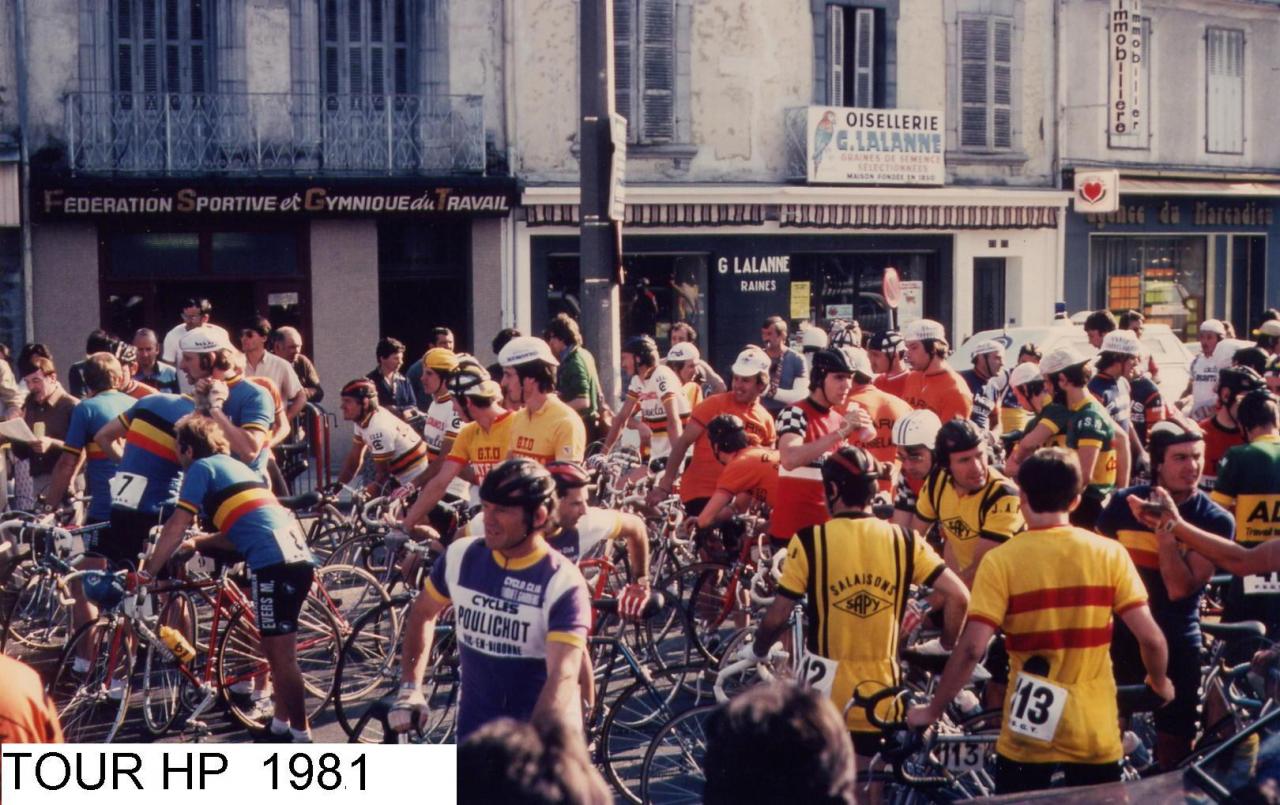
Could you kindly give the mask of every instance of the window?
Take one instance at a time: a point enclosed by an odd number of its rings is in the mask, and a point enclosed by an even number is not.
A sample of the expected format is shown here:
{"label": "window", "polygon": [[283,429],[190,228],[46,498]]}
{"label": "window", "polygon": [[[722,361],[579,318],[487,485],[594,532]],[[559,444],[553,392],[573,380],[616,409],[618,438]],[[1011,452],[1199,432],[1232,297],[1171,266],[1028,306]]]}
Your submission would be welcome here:
{"label": "window", "polygon": [[321,49],[321,84],[324,95],[369,95],[410,94],[416,91],[413,81],[413,36],[416,2],[412,0],[323,0],[320,5]]}
{"label": "window", "polygon": [[1244,123],[1244,52],[1245,40],[1243,31],[1209,27],[1206,34],[1206,150],[1213,153],[1243,153],[1244,147],[1243,127]]}
{"label": "window", "polygon": [[212,0],[112,0],[113,63],[114,90],[123,93],[147,93],[200,94],[208,91],[212,73],[210,65],[213,17]]}
{"label": "window", "polygon": [[960,16],[959,33],[960,145],[962,149],[996,151],[1011,150],[1013,146],[1013,38],[1014,24],[1012,18],[993,16]]}
{"label": "window", "polygon": [[613,0],[615,88],[615,110],[628,119],[628,141],[635,143],[672,143],[675,139],[675,85],[676,79],[675,0]]}
{"label": "window", "polygon": [[1207,239],[1203,237],[1181,237],[1153,238],[1129,236],[1095,236],[1090,239],[1090,261],[1092,274],[1094,306],[1107,308],[1118,314],[1130,309],[1141,311],[1148,322],[1167,324],[1184,340],[1205,317],[1207,252]]}
{"label": "window", "polygon": [[877,29],[877,13],[875,9],[828,5],[827,10],[827,104],[835,106],[874,108],[883,105],[883,84],[883,49],[880,45],[882,38]]}

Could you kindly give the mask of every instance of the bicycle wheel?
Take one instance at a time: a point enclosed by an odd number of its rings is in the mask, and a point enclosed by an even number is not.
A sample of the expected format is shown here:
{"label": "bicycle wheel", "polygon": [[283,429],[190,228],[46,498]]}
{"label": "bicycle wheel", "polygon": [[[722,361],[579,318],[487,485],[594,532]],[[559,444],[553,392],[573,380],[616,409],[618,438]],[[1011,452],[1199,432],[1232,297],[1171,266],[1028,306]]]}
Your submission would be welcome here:
{"label": "bicycle wheel", "polygon": [[[260,636],[250,611],[242,609],[231,619],[219,642],[215,670],[219,688],[229,711],[235,719],[248,729],[262,728],[271,716],[271,706],[257,706],[247,691],[241,691],[242,686],[264,690],[269,683],[269,666],[260,646]],[[313,718],[321,712],[331,697],[336,667],[341,645],[338,624],[326,605],[310,594],[305,601],[298,618],[296,654],[304,688],[306,710],[309,718]]]}
{"label": "bicycle wheel", "polygon": [[[168,732],[182,708],[182,691],[186,678],[181,669],[181,662],[164,648],[148,642],[144,650],[142,664],[142,707],[144,724],[149,733],[158,737]],[[169,595],[158,616],[158,624],[178,630],[192,646],[196,643],[197,614],[194,602],[184,592]]]}
{"label": "bicycle wheel", "polygon": [[325,561],[341,544],[352,536],[353,530],[351,526],[333,506],[326,505],[322,510],[321,515],[310,524],[307,533],[306,542],[319,561]]}
{"label": "bicycle wheel", "polygon": [[57,650],[65,645],[71,629],[70,606],[71,595],[60,577],[51,571],[41,569],[29,577],[14,599],[7,615],[7,634],[9,639],[22,646],[37,650]]}
{"label": "bicycle wheel", "polygon": [[[331,606],[344,636],[349,635],[355,622],[366,613],[381,606],[392,599],[380,582],[368,571],[354,565],[330,564],[316,569],[315,584],[318,594]],[[393,614],[398,618],[398,610],[393,610]]]}
{"label": "bicycle wheel", "polygon": [[[115,740],[124,722],[129,704],[131,683],[135,659],[135,642],[122,622],[112,616],[80,625],[65,647],[48,688],[48,694],[56,709],[66,743],[109,743]],[[74,670],[74,659],[82,655],[90,658],[88,671],[81,673]]]}
{"label": "bicycle wheel", "polygon": [[352,565],[366,570],[378,578],[383,578],[388,568],[389,552],[381,537],[372,536],[367,534],[358,534],[343,541],[325,560],[325,564]]}
{"label": "bicycle wheel", "polygon": [[646,751],[641,770],[641,797],[643,802],[659,802],[670,805],[678,803],[701,803],[705,779],[703,768],[706,746],[705,724],[707,717],[719,707],[714,704],[707,704],[684,712],[674,717],[659,729]]}
{"label": "bicycle wheel", "polygon": [[659,583],[658,588],[674,593],[684,603],[687,615],[688,633],[694,649],[708,662],[714,662],[723,650],[728,639],[749,621],[750,612],[738,604],[738,583],[730,566],[716,563],[699,563],[683,568]]}
{"label": "bicycle wheel", "polygon": [[596,741],[598,759],[607,779],[625,801],[640,804],[640,774],[646,750],[660,728],[676,714],[713,701],[712,680],[706,677],[705,665],[668,668],[653,674],[648,679],[639,678],[624,690],[610,706]]}
{"label": "bicycle wheel", "polygon": [[339,658],[336,673],[334,703],[337,720],[349,738],[356,737],[356,725],[379,699],[394,692],[398,687],[402,619],[397,613],[402,612],[409,604],[412,598],[404,593],[363,614],[353,625]]}

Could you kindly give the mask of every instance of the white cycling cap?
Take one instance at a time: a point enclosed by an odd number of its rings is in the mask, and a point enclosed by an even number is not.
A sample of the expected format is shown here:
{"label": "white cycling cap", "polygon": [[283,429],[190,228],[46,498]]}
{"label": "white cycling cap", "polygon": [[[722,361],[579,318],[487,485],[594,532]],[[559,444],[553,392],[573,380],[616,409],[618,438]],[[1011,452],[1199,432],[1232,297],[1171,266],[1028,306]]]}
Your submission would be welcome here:
{"label": "white cycling cap", "polygon": [[234,349],[225,332],[220,330],[208,327],[198,327],[184,333],[181,337],[179,343],[179,350],[186,353],[210,353],[218,351]]}
{"label": "white cycling cap", "polygon": [[499,364],[503,367],[510,367],[536,361],[540,361],[553,366],[559,366],[559,361],[553,355],[549,346],[543,339],[532,336],[519,336],[511,339],[501,350],[498,357]]}

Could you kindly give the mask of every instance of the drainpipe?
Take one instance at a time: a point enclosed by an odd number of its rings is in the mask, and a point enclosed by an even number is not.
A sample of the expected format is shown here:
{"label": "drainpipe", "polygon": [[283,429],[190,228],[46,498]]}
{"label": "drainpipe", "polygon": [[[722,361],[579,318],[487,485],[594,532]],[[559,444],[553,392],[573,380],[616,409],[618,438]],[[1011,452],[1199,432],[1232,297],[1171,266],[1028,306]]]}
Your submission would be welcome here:
{"label": "drainpipe", "polygon": [[15,52],[18,102],[19,140],[20,198],[19,202],[23,303],[23,342],[35,341],[33,307],[33,274],[30,211],[30,180],[28,92],[26,14],[26,0],[16,0],[15,15]]}
{"label": "drainpipe", "polygon": [[[1052,164],[1054,176],[1054,186],[1058,189],[1063,189],[1062,164],[1065,142],[1065,89],[1063,81],[1064,70],[1063,57],[1064,50],[1062,46],[1063,34],[1062,27],[1063,23],[1062,0],[1055,0],[1053,8],[1053,71],[1055,114],[1054,151]],[[1055,272],[1055,289],[1054,302],[1065,301],[1065,228],[1072,205],[1069,201],[1062,211],[1062,221],[1056,232],[1055,252],[1059,270]]]}

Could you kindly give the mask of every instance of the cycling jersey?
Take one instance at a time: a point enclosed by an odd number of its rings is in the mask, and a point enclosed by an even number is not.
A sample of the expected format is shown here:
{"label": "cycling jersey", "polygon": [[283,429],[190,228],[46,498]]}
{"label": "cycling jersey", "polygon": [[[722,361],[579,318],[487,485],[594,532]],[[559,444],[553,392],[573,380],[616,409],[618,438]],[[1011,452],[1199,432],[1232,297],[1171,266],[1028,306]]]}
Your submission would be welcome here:
{"label": "cycling jersey", "polygon": [[428,447],[410,425],[385,408],[377,407],[361,420],[353,423],[354,443],[358,446],[367,446],[376,462],[401,484],[409,484],[427,468]]}
{"label": "cycling jersey", "polygon": [[[896,659],[900,626],[911,584],[931,585],[946,568],[942,560],[924,540],[906,530],[863,513],[841,513],[824,524],[803,529],[790,541],[778,593],[795,600],[805,597],[807,614],[806,642],[809,652],[836,663],[833,679],[828,667],[805,674],[810,683],[829,691],[831,701],[843,710],[856,688],[864,697],[900,682],[900,670]],[[854,732],[878,732],[867,722],[864,709],[853,707],[846,714],[847,727]],[[901,718],[901,713],[887,712],[899,706],[886,703],[882,717]]]}
{"label": "cycling jersey", "polygon": [[1205,436],[1205,448],[1204,467],[1199,487],[1208,493],[1213,491],[1222,462],[1230,448],[1247,444],[1243,431],[1238,427],[1228,428],[1219,423],[1214,415],[1198,423]]}
{"label": "cycling jersey", "polygon": [[1127,432],[1130,427],[1130,418],[1132,407],[1132,399],[1129,381],[1123,377],[1115,378],[1099,373],[1090,380],[1087,389],[1105,409],[1115,423]]}
{"label": "cycling jersey", "polygon": [[627,394],[627,401],[637,403],[641,419],[651,429],[650,454],[654,459],[670,455],[670,440],[667,434],[668,424],[665,403],[670,400],[675,400],[678,415],[683,423],[687,421],[691,409],[675,372],[666,366],[658,365],[649,369],[647,375],[632,375]]}
{"label": "cycling jersey", "polygon": [[895,510],[914,514],[917,510],[919,492],[923,488],[924,479],[915,482],[902,473],[898,473],[893,489],[893,505]]}
{"label": "cycling jersey", "polygon": [[268,393],[273,413],[273,418],[270,433],[273,437],[279,428],[282,428],[286,417],[286,410],[279,388],[271,378],[264,376],[245,376],[248,381],[257,385]]}
{"label": "cycling jersey", "polygon": [[1202,351],[1194,357],[1190,364],[1192,405],[1190,415],[1194,419],[1198,420],[1212,416],[1217,404],[1217,386],[1219,378],[1219,366],[1213,357],[1204,355]]}
{"label": "cycling jersey", "polygon": [[556,533],[548,536],[547,541],[550,546],[575,563],[591,553],[599,543],[615,539],[620,535],[623,523],[621,513],[615,510],[605,509],[590,506],[574,526],[570,528],[559,529]]}
{"label": "cycling jersey", "polygon": [[682,389],[689,406],[689,412],[703,401],[704,395],[702,387],[695,382],[691,382],[683,384]]}
{"label": "cycling jersey", "polygon": [[[234,425],[246,431],[257,431],[270,435],[273,429],[275,417],[275,408],[271,395],[266,389],[254,382],[247,382],[243,375],[238,374],[225,379],[228,390],[228,396],[223,408],[224,412]],[[257,472],[264,473],[270,452],[265,442],[263,448],[253,460],[246,463]]]}
{"label": "cycling jersey", "polygon": [[[897,420],[911,411],[911,406],[904,400],[874,386],[864,386],[849,393],[843,406],[837,406],[837,411],[843,415],[847,410],[850,403],[859,404],[870,416],[877,435],[872,441],[859,443],[879,462],[896,463],[896,448],[892,440],[892,429]],[[882,478],[879,483],[880,491],[889,492],[893,483],[890,478]]]}
{"label": "cycling jersey", "polygon": [[120,389],[124,393],[135,400],[139,400],[151,395],[157,393],[157,389],[145,383],[130,378],[127,382],[127,385]]}
{"label": "cycling jersey", "polygon": [[1113,616],[1146,603],[1145,588],[1124,547],[1115,541],[1068,525],[1024,532],[987,553],[977,571],[967,618],[1003,630],[1011,668],[997,753],[1003,758],[1030,763],[1105,763],[1118,761],[1123,753],[1119,728],[1115,681],[1109,651]]}
{"label": "cycling jersey", "polygon": [[907,379],[911,372],[909,369],[904,369],[896,374],[884,373],[876,375],[873,379],[873,385],[885,392],[905,400],[904,393],[906,389]]}
{"label": "cycling jersey", "polygon": [[939,523],[943,536],[950,544],[957,566],[952,569],[959,573],[965,573],[973,563],[979,537],[1001,544],[1025,529],[1017,487],[1007,478],[993,469],[988,469],[988,480],[982,488],[968,494],[960,494],[949,471],[936,468],[925,480],[917,501],[916,514],[923,520]]}
{"label": "cycling jersey", "polygon": [[767,531],[772,538],[782,540],[788,539],[794,534],[784,533],[775,528],[774,515],[778,507],[779,455],[776,451],[759,447],[751,447],[739,452],[724,468],[716,482],[716,491],[723,491],[734,497],[743,493],[751,493],[756,503],[769,506],[770,516]]}
{"label": "cycling jersey", "polygon": [[1051,437],[1041,446],[1048,447],[1066,447],[1066,433],[1070,420],[1070,412],[1065,406],[1057,403],[1049,403],[1031,418],[1027,424],[1024,433],[1029,434],[1042,424],[1051,431]]}
{"label": "cycling jersey", "polygon": [[1071,406],[1066,436],[1066,448],[1077,451],[1080,447],[1096,447],[1098,451],[1091,476],[1083,492],[1084,496],[1101,501],[1114,489],[1117,470],[1116,450],[1111,446],[1115,431],[1102,406],[1092,396],[1086,396],[1078,404]]}
{"label": "cycling jersey", "polygon": [[1141,444],[1147,445],[1149,429],[1165,419],[1164,403],[1160,389],[1150,376],[1143,375],[1130,382],[1131,406],[1130,421],[1138,436]]}
{"label": "cycling jersey", "polygon": [[63,743],[63,735],[56,708],[45,692],[43,683],[38,673],[29,666],[11,657],[0,655],[0,717],[0,743],[7,745],[29,743]]}
{"label": "cycling jersey", "polygon": [[454,441],[447,460],[471,467],[477,484],[481,482],[488,471],[505,459],[511,442],[510,429],[515,420],[514,412],[505,411],[493,421],[487,432],[478,421],[468,422],[462,427]]}
{"label": "cycling jersey", "polygon": [[[1249,548],[1280,536],[1280,436],[1264,435],[1243,446],[1232,447],[1227,453],[1220,468],[1212,499],[1234,515],[1236,528],[1235,540]],[[1268,632],[1274,636],[1280,626],[1280,599],[1277,595],[1276,573],[1233,578],[1226,598],[1223,617],[1224,621],[1259,620],[1268,625]]]}
{"label": "cycling jersey", "polygon": [[1000,410],[1004,393],[1008,386],[1008,373],[1004,372],[984,379],[979,376],[975,369],[971,368],[958,373],[965,382],[973,401],[970,419],[981,428],[991,428],[993,423],[1000,423]]}
{"label": "cycling jersey", "polygon": [[195,515],[203,513],[246,559],[251,571],[274,565],[313,561],[297,523],[288,511],[279,504],[260,475],[244,464],[226,454],[218,454],[194,461],[184,474],[177,506]]}
{"label": "cycling jersey", "polygon": [[170,394],[155,394],[138,401],[117,418],[127,429],[122,459],[112,483],[113,491],[112,502],[114,507],[146,514],[156,514],[173,504],[177,499],[182,471],[178,458],[175,437],[175,423],[194,410],[194,401],[189,397]]}
{"label": "cycling jersey", "polygon": [[750,442],[754,445],[773,446],[777,440],[774,419],[758,401],[747,406],[735,402],[731,391],[708,396],[690,415],[690,421],[699,425],[703,429],[693,447],[693,455],[679,479],[679,495],[683,502],[709,498],[715,491],[717,480],[723,468],[714,456],[706,430],[708,423],[717,416],[723,414],[732,414],[742,419]]}
{"label": "cycling jersey", "polygon": [[1000,406],[1000,429],[1002,433],[1023,432],[1032,416],[1030,412],[1022,408],[1012,387],[1008,381],[1012,371],[1005,373],[1006,380]]}
{"label": "cycling jersey", "polygon": [[484,724],[504,716],[527,722],[547,679],[545,656],[550,641],[585,647],[591,616],[589,593],[584,578],[572,562],[540,541],[532,554],[510,561],[485,546],[483,538],[457,539],[434,564],[423,593],[440,603],[454,603],[460,660],[460,683],[465,693],[461,698],[456,722],[459,743]]}
{"label": "cycling jersey", "polygon": [[521,456],[529,458],[544,464],[554,461],[583,461],[586,443],[585,425],[578,413],[554,395],[549,395],[536,413],[531,414],[527,407],[514,412],[510,433],[509,452],[511,457]]}
{"label": "cycling jersey", "polygon": [[87,513],[92,521],[103,521],[109,519],[111,506],[110,481],[118,469],[118,464],[108,456],[93,439],[98,431],[133,405],[135,401],[127,395],[114,389],[101,392],[76,404],[73,410],[62,449],[78,458],[83,452],[86,459],[84,467],[86,490],[91,497]]}
{"label": "cycling jersey", "polygon": [[[805,466],[790,469],[780,466],[778,471],[777,506],[771,520],[778,536],[785,537],[795,534],[802,528],[819,524],[829,519],[822,483],[821,467],[829,450]],[[777,425],[778,438],[790,434],[799,436],[804,444],[815,442],[838,430],[844,418],[836,411],[822,406],[808,398],[781,411]]]}
{"label": "cycling jersey", "polygon": [[928,373],[913,370],[907,376],[902,393],[898,395],[915,409],[928,409],[934,411],[943,423],[957,417],[964,419],[970,418],[973,408],[973,398],[963,378],[951,368],[945,366],[934,372]]}
{"label": "cycling jersey", "polygon": [[[443,399],[438,397],[433,398],[425,414],[422,440],[425,444],[430,462],[440,459],[445,441],[456,439],[463,424],[451,396],[447,395]],[[450,482],[446,492],[460,499],[469,499],[471,495],[471,484],[456,475]]]}

